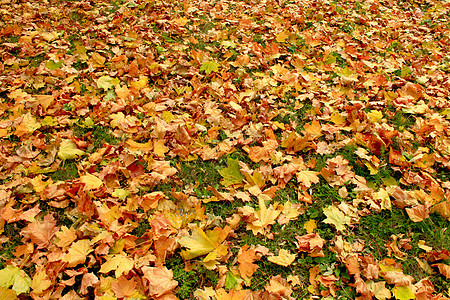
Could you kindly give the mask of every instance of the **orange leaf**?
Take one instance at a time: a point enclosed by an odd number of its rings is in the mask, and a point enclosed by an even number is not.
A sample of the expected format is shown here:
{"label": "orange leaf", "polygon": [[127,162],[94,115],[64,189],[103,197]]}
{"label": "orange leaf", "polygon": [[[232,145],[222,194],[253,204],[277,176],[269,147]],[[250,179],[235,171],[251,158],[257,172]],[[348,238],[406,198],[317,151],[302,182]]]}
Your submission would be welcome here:
{"label": "orange leaf", "polygon": [[254,273],[259,267],[255,264],[253,264],[256,258],[256,252],[253,248],[249,249],[249,245],[244,245],[241,249],[238,254],[237,259],[240,265],[239,266],[239,271],[241,276],[244,280],[247,278],[251,277]]}
{"label": "orange leaf", "polygon": [[135,292],[137,283],[133,277],[129,280],[127,280],[125,276],[124,277],[123,275],[118,278],[117,282],[112,282],[111,285],[111,289],[115,294],[117,298],[121,298],[128,297],[132,296]]}
{"label": "orange leaf", "polygon": [[320,137],[322,134],[322,130],[319,121],[315,120],[310,124],[305,124],[304,127],[305,131],[310,134],[311,134],[314,139]]}
{"label": "orange leaf", "polygon": [[38,222],[33,222],[23,229],[21,233],[24,237],[29,238],[32,242],[36,244],[38,249],[45,248],[58,230],[56,225],[56,221],[52,214],[47,214],[42,221]]}
{"label": "orange leaf", "polygon": [[143,276],[148,282],[148,291],[151,297],[160,297],[167,294],[171,294],[173,289],[178,285],[177,281],[173,280],[173,272],[165,267],[143,267],[142,270],[144,274]]}
{"label": "orange leaf", "polygon": [[411,208],[407,208],[405,209],[408,215],[413,222],[420,222],[425,219],[429,217],[429,209],[431,205],[432,204],[427,203],[424,205],[417,205]]}
{"label": "orange leaf", "polygon": [[441,263],[437,263],[439,264],[435,264],[431,265],[434,267],[438,267],[440,273],[446,277],[448,279],[450,279],[450,265],[448,265]]}

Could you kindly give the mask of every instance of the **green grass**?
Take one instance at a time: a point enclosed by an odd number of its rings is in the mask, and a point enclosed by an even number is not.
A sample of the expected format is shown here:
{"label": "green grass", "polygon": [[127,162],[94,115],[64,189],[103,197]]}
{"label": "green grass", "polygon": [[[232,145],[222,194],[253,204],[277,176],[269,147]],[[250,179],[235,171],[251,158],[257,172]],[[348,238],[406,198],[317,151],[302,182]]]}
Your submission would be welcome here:
{"label": "green grass", "polygon": [[430,218],[425,219],[417,223],[411,221],[405,211],[393,207],[392,211],[386,210],[363,217],[357,225],[352,233],[355,237],[362,238],[366,243],[365,251],[373,256],[380,261],[389,256],[386,245],[393,241],[392,235],[399,235],[403,234],[403,238],[410,238],[411,250],[400,249],[407,253],[407,257],[401,262],[405,274],[413,276],[417,280],[427,277],[436,285],[436,288],[442,291],[448,291],[450,283],[443,281],[439,274],[428,274],[420,268],[415,258],[419,258],[425,252],[418,247],[419,240],[424,240],[426,245],[431,247],[437,251],[446,249],[450,249],[450,232],[448,228],[448,222],[438,214],[430,214]]}
{"label": "green grass", "polygon": [[189,271],[185,271],[185,264],[181,257],[180,258],[179,252],[175,252],[166,262],[165,266],[173,271],[173,279],[178,281],[178,286],[175,290],[175,295],[180,299],[193,299],[193,293],[197,288],[204,287],[215,287],[219,279],[216,271],[209,270],[200,265],[196,266]]}
{"label": "green grass", "polygon": [[3,229],[4,231],[4,236],[8,237],[8,241],[2,243],[0,255],[0,269],[3,269],[5,267],[6,261],[15,257],[14,253],[17,246],[22,245],[20,232],[23,227],[26,227],[20,222],[11,223],[5,224]]}
{"label": "green grass", "polygon": [[50,178],[54,181],[59,181],[72,180],[79,177],[79,175],[76,161],[72,160],[66,160],[56,171],[50,174]]}

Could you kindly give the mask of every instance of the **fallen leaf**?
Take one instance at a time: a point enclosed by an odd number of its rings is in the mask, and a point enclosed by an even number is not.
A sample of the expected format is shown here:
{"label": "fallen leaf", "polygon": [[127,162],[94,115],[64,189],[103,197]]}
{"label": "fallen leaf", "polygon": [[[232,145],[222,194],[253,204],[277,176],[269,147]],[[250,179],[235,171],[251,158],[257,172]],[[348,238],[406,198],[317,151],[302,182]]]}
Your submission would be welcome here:
{"label": "fallen leaf", "polygon": [[399,300],[406,300],[415,299],[415,295],[414,294],[411,290],[409,286],[395,286],[392,291],[394,295],[395,298]]}
{"label": "fallen leaf", "polygon": [[85,262],[88,254],[94,250],[91,246],[90,242],[91,241],[87,239],[83,239],[73,243],[68,250],[67,254],[63,257],[63,261],[68,263],[67,267],[74,267]]}
{"label": "fallen leaf", "polygon": [[142,271],[144,275],[143,276],[148,282],[148,290],[149,294],[153,297],[161,297],[166,294],[170,294],[174,288],[178,285],[177,281],[173,280],[173,272],[165,267],[143,267]]}
{"label": "fallen leaf", "polygon": [[32,282],[31,278],[22,270],[15,266],[7,265],[5,268],[0,270],[0,287],[9,288],[16,292],[17,295],[24,293],[28,293],[30,289]]}
{"label": "fallen leaf", "polygon": [[237,256],[237,260],[239,264],[239,272],[241,276],[245,281],[246,278],[250,278],[259,267],[255,264],[253,262],[257,259],[256,256],[256,251],[248,246],[249,245],[244,245],[240,250]]}
{"label": "fallen leaf", "polygon": [[337,208],[332,205],[322,209],[324,213],[327,218],[322,221],[325,223],[334,225],[338,231],[344,231],[346,228],[345,224],[346,225],[350,225],[350,221],[351,221],[350,217],[347,216]]}
{"label": "fallen leaf", "polygon": [[365,283],[367,286],[377,299],[381,300],[390,299],[392,296],[391,291],[385,287],[386,282],[384,281],[377,282],[369,281]]}
{"label": "fallen leaf", "polygon": [[200,72],[203,71],[208,75],[212,73],[213,72],[217,72],[218,70],[219,65],[217,62],[213,61],[207,61],[203,63],[202,64],[200,68]]}
{"label": "fallen leaf", "polygon": [[244,177],[240,171],[240,167],[238,161],[229,157],[227,159],[227,167],[218,170],[219,174],[223,177],[223,185],[226,187],[230,186],[230,185],[242,183]]}
{"label": "fallen leaf", "polygon": [[70,140],[63,140],[60,145],[60,148],[57,154],[60,159],[65,160],[78,158],[84,154],[84,151],[78,149],[77,145],[72,141]]}
{"label": "fallen leaf", "polygon": [[439,264],[435,264],[431,265],[434,267],[438,267],[440,273],[446,277],[448,279],[450,279],[450,265],[445,264],[441,263],[437,263]]}
{"label": "fallen leaf", "polygon": [[102,273],[107,273],[114,270],[115,272],[115,277],[118,278],[123,274],[127,275],[129,271],[133,270],[134,264],[134,260],[126,255],[125,253],[121,253],[113,255],[108,255],[106,258],[106,262],[102,264],[100,269],[99,272]]}
{"label": "fallen leaf", "polygon": [[56,221],[52,214],[47,214],[42,221],[36,221],[29,224],[29,225],[22,229],[21,234],[25,237],[29,239],[36,244],[38,249],[41,249],[46,247],[59,229],[56,225]]}
{"label": "fallen leaf", "polygon": [[87,175],[80,176],[80,181],[85,184],[86,188],[90,190],[94,189],[98,189],[103,183],[101,179],[100,179],[96,176],[89,174],[85,174]]}
{"label": "fallen leaf", "polygon": [[267,258],[268,260],[269,261],[282,266],[286,266],[285,267],[291,264],[292,264],[296,257],[296,255],[294,254],[290,254],[288,250],[282,249],[281,249],[278,256],[270,256]]}

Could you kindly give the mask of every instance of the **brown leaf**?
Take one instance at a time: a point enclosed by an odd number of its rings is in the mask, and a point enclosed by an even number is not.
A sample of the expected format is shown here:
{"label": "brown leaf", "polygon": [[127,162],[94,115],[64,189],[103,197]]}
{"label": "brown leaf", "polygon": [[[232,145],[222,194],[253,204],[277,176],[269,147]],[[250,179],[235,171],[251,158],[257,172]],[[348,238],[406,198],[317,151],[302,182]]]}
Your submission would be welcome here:
{"label": "brown leaf", "polygon": [[29,239],[36,244],[38,249],[41,249],[46,247],[55,234],[59,229],[56,225],[56,221],[52,214],[47,214],[42,221],[36,221],[31,223],[22,230],[21,233],[24,237]]}
{"label": "brown leaf", "polygon": [[147,286],[148,292],[152,297],[160,297],[166,294],[171,294],[173,289],[178,285],[177,281],[173,280],[173,272],[165,267],[143,267],[142,270],[144,274],[143,277],[147,280],[148,284]]}
{"label": "brown leaf", "polygon": [[431,265],[434,267],[438,267],[440,273],[446,277],[448,279],[450,279],[450,265],[445,264],[441,263],[437,263],[439,264],[435,264]]}

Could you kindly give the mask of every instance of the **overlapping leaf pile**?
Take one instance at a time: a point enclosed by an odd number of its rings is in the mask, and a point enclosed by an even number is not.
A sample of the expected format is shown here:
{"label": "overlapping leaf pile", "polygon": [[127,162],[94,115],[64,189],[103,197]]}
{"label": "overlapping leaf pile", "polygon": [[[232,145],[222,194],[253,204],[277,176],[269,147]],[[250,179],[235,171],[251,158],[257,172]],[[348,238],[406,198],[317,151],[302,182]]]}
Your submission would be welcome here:
{"label": "overlapping leaf pile", "polygon": [[[449,280],[450,156],[449,126],[450,110],[449,2],[443,1],[138,1],[1,1],[0,52],[0,221],[1,241],[0,299],[15,299],[18,295],[41,299],[117,299],[291,299],[295,298],[442,299],[449,296]],[[394,233],[382,246],[376,243],[377,230],[365,234],[364,219],[396,211],[412,224],[429,224],[431,231],[441,232],[442,240],[430,240],[411,231]],[[414,265],[406,270],[403,263],[412,256]],[[407,273],[416,267],[424,276]]]}

